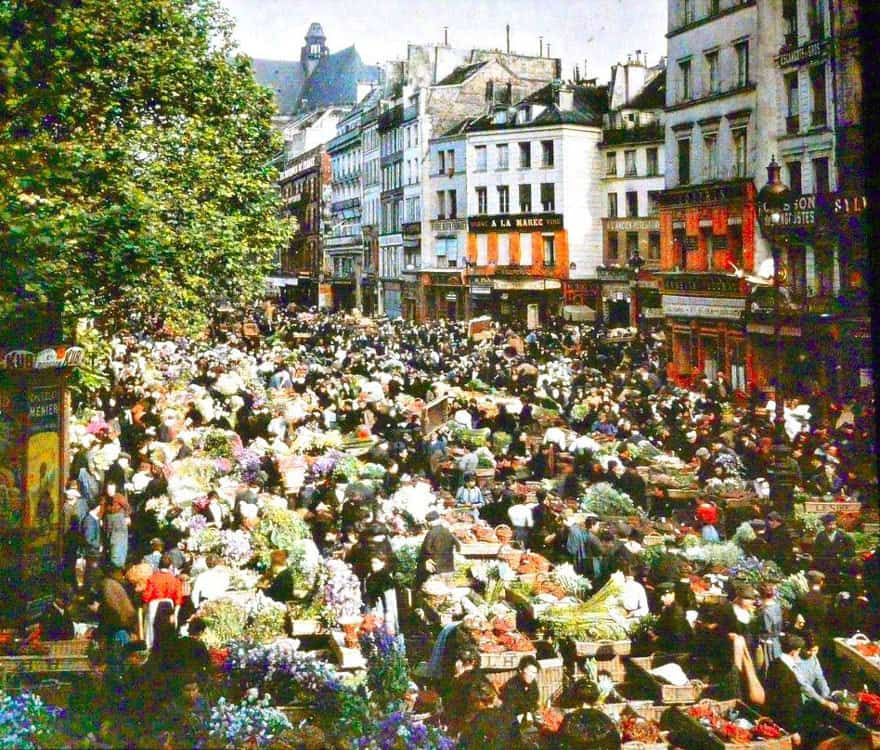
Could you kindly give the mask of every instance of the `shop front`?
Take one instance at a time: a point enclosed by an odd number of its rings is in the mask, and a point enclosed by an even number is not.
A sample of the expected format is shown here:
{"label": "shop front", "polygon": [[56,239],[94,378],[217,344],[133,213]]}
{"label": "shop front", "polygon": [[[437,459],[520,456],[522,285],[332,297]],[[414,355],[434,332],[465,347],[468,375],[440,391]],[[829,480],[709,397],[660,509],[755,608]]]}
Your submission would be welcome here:
{"label": "shop front", "polygon": [[714,274],[676,274],[661,274],[661,304],[671,346],[671,357],[668,367],[668,376],[682,386],[691,386],[704,375],[713,380],[719,372],[724,374],[734,389],[745,391],[752,376],[752,365],[749,361],[746,343],[744,318],[746,307],[746,291],[741,280],[726,275]]}

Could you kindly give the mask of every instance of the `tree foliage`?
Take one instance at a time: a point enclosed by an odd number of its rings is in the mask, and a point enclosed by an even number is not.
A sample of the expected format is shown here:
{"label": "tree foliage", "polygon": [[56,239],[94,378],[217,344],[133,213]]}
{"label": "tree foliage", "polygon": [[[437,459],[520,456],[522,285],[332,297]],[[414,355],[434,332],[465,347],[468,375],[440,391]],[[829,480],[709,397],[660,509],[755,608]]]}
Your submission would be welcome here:
{"label": "tree foliage", "polygon": [[85,314],[109,325],[137,310],[163,318],[176,328],[191,328],[202,322],[211,303],[221,295],[231,300],[247,299],[258,292],[276,251],[289,241],[291,226],[278,217],[278,196],[272,159],[281,146],[270,124],[274,108],[270,92],[255,83],[249,59],[235,51],[230,18],[211,0],[0,0],[0,223],[0,308],[24,299],[63,301],[70,320]]}

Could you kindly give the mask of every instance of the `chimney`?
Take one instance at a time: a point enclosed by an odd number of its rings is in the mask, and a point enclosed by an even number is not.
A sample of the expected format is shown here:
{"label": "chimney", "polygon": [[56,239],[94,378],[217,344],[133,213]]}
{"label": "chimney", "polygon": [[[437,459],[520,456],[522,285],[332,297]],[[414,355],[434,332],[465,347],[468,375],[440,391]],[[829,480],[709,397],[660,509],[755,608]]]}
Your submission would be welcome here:
{"label": "chimney", "polygon": [[574,109],[574,89],[569,85],[564,84],[558,88],[557,101],[558,106],[561,111],[570,111]]}
{"label": "chimney", "polygon": [[506,26],[506,49],[508,56],[510,53],[510,26],[508,23]]}
{"label": "chimney", "polygon": [[444,46],[448,46],[448,26],[444,26],[443,28],[444,32]]}
{"label": "chimney", "polygon": [[547,57],[549,58],[550,56],[550,45],[551,44],[547,43],[546,48]]}
{"label": "chimney", "polygon": [[543,36],[539,36],[539,57],[543,57]]}

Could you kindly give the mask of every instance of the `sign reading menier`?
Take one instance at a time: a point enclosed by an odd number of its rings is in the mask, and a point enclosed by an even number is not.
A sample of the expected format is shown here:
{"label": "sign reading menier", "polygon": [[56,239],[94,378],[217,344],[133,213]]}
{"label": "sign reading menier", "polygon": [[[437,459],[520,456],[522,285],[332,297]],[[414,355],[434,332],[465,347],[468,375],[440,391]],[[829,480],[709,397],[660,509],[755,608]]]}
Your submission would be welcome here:
{"label": "sign reading menier", "polygon": [[692,297],[677,295],[662,295],[662,309],[665,316],[692,318],[707,318],[737,320],[741,318],[745,310],[745,299],[698,297]]}

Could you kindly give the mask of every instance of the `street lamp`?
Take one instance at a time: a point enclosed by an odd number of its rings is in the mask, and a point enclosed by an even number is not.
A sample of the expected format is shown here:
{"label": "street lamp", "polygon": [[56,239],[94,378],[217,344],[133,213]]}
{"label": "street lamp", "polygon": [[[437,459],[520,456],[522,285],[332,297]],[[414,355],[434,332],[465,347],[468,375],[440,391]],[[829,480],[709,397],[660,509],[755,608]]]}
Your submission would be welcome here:
{"label": "street lamp", "polygon": [[476,262],[466,259],[465,262],[465,286],[464,290],[465,310],[465,320],[470,321],[472,313],[471,306],[471,270],[477,266]]}
{"label": "street lamp", "polygon": [[794,484],[796,475],[794,461],[790,456],[784,425],[784,401],[782,385],[782,373],[784,348],[782,336],[781,283],[781,244],[787,240],[784,228],[785,213],[789,207],[792,195],[790,188],[780,180],[780,166],[773,156],[767,168],[768,182],[758,193],[758,219],[762,232],[769,242],[773,261],[775,368],[774,457],[770,480],[770,501],[777,510],[787,512],[792,509]]}
{"label": "street lamp", "polygon": [[633,312],[633,321],[637,330],[639,329],[638,286],[640,270],[646,261],[640,255],[638,249],[634,249],[632,255],[627,259],[627,264],[633,274],[633,286],[631,308]]}

